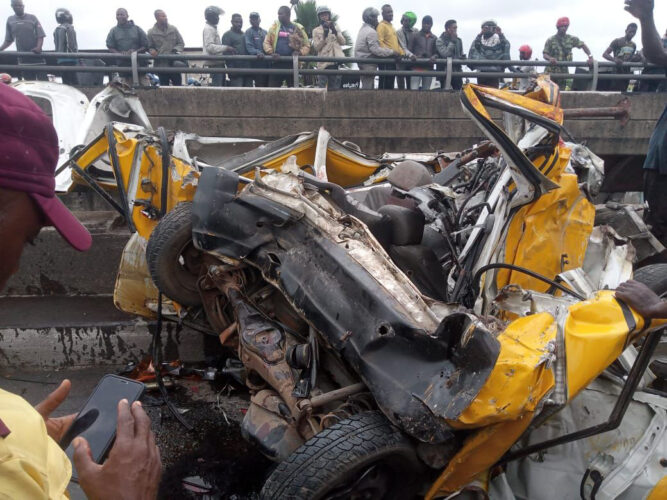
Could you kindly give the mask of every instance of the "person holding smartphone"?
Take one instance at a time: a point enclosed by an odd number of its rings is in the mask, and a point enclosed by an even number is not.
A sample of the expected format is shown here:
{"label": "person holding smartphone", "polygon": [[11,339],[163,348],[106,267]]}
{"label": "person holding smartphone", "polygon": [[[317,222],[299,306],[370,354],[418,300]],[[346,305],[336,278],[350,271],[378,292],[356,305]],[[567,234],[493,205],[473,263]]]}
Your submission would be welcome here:
{"label": "person holding smartphone", "polygon": [[[71,246],[80,251],[86,251],[93,243],[90,234],[56,196],[54,174],[59,153],[57,135],[51,121],[34,102],[13,88],[0,83],[0,200],[0,291],[17,268],[24,246],[33,243],[43,226],[53,226]],[[20,396],[0,389],[0,497],[21,499],[44,498],[66,498],[73,465],[58,444],[76,415],[54,418],[50,416],[66,398],[72,384],[66,379],[54,392],[34,408]],[[150,427],[150,420],[138,401],[131,405],[125,400],[118,402],[117,438],[106,460],[101,466],[93,461],[88,443],[81,437],[75,438],[73,460],[77,468],[80,486],[90,499],[152,499],[156,497],[161,473],[160,454]]]}

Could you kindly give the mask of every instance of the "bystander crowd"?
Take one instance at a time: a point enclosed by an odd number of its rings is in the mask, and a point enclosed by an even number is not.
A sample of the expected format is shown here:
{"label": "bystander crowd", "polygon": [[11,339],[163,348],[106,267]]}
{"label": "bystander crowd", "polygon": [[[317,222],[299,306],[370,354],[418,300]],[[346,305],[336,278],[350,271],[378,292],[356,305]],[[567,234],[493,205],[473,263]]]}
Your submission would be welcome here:
{"label": "bystander crowd", "polygon": [[[368,58],[376,58],[397,57],[399,53],[389,48],[384,47],[380,45],[376,28],[378,24],[379,11],[375,8],[369,7],[363,11],[362,16],[363,24],[357,36],[354,51],[355,58],[363,59]],[[363,89],[374,89],[375,75],[361,75],[360,80],[360,87]],[[358,63],[360,71],[377,71],[378,65],[374,63]]]}

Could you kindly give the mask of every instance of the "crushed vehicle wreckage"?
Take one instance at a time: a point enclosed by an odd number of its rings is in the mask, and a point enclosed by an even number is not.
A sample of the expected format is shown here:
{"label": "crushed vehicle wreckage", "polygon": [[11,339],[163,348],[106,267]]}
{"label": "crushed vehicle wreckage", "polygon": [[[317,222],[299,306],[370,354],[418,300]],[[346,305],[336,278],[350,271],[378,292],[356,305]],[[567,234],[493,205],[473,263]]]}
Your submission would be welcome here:
{"label": "crushed vehicle wreckage", "polygon": [[[633,275],[633,264],[665,251],[630,205],[593,205],[604,173],[600,160],[584,146],[561,140],[563,116],[557,85],[541,77],[523,95],[467,84],[461,94],[463,108],[489,140],[461,153],[364,155],[353,145],[335,140],[323,129],[267,143],[215,163],[186,155],[166,132],[112,122],[66,160],[74,182],[90,183],[125,217],[132,232],[119,269],[114,299],[119,309],[153,319],[158,314],[216,336],[239,357],[251,399],[242,426],[244,436],[278,464],[261,490],[263,498],[405,498],[417,492],[434,499],[477,490],[494,498],[642,498],[663,488],[667,417],[664,380],[648,369],[661,338],[661,322],[647,323],[610,291]],[[493,120],[490,108],[519,117],[506,122],[523,130],[517,143]],[[634,278],[665,271],[663,266],[642,266]],[[117,189],[115,198],[104,189]]]}

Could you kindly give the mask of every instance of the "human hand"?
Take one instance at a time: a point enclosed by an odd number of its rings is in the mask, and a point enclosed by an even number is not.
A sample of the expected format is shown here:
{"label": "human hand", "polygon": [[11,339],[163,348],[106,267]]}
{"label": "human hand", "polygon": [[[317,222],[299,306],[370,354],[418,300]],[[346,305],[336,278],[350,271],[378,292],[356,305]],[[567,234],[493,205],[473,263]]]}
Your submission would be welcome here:
{"label": "human hand", "polygon": [[266,56],[262,53],[257,53],[259,54],[256,54],[257,59],[264,59],[265,57]]}
{"label": "human hand", "polygon": [[223,52],[226,54],[231,55],[235,55],[238,53],[236,49],[234,47],[230,47]]}
{"label": "human hand", "polygon": [[654,6],[654,0],[625,0],[625,10],[635,17],[641,20],[645,19],[649,19],[652,17]]}
{"label": "human hand", "polygon": [[155,499],[162,471],[159,451],[156,445],[154,436],[150,428],[151,422],[138,401],[130,407],[127,400],[123,398],[118,405],[118,417],[116,439],[107,459],[102,465],[96,464],[92,459],[89,445],[84,438],[78,437],[73,440],[74,451],[73,460],[78,473],[80,485],[89,499],[97,500],[116,499],[120,498],[136,500]]}
{"label": "human hand", "polygon": [[587,61],[590,67],[591,66],[593,65],[594,59],[592,55],[589,55],[588,57],[588,61]]}
{"label": "human hand", "polygon": [[437,56],[436,55],[432,55],[430,58],[430,62],[435,63],[436,59],[437,59]]}
{"label": "human hand", "polygon": [[615,294],[616,298],[620,299],[642,316],[647,319],[657,317],[658,308],[662,305],[662,301],[659,296],[644,284],[634,280],[629,280],[619,285],[616,290]]}
{"label": "human hand", "polygon": [[30,51],[36,54],[41,54],[42,50],[40,47],[35,47]]}
{"label": "human hand", "polygon": [[552,64],[556,64],[557,62],[556,58],[552,57],[548,57],[548,61]]}
{"label": "human hand", "polygon": [[280,55],[277,53],[273,53],[272,56],[273,59],[276,60],[280,58]]}
{"label": "human hand", "polygon": [[616,64],[620,66],[621,65],[622,65],[624,61],[622,61],[624,60],[618,57],[615,57],[614,60]]}
{"label": "human hand", "polygon": [[52,392],[41,402],[35,406],[35,410],[41,415],[45,422],[47,433],[54,441],[59,442],[76,417],[76,414],[71,414],[66,416],[50,418],[51,413],[57,409],[67,397],[71,388],[71,383],[67,378],[61,382],[58,388]]}
{"label": "human hand", "polygon": [[410,60],[414,62],[414,61],[418,60],[417,59],[416,55],[412,54],[409,57]]}

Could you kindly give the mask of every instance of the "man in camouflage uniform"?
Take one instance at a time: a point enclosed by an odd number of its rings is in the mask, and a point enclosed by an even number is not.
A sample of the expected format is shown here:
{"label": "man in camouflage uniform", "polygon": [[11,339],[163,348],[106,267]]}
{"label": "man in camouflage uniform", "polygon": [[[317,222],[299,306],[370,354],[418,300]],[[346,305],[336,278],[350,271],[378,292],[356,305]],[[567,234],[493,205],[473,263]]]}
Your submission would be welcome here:
{"label": "man in camouflage uniform", "polygon": [[557,33],[546,41],[543,53],[544,58],[552,64],[545,69],[545,73],[563,73],[568,74],[570,70],[566,67],[561,67],[555,66],[555,62],[573,61],[572,48],[578,48],[583,49],[588,56],[589,63],[592,63],[593,59],[591,52],[585,43],[577,37],[566,34],[570,24],[568,17],[563,17],[557,20]]}

